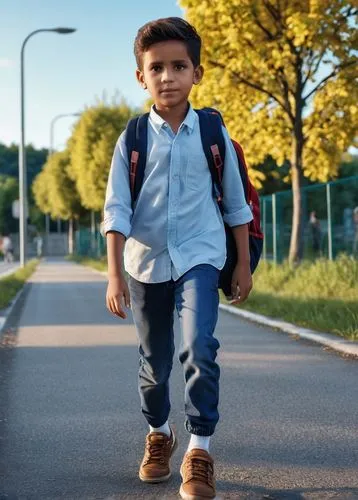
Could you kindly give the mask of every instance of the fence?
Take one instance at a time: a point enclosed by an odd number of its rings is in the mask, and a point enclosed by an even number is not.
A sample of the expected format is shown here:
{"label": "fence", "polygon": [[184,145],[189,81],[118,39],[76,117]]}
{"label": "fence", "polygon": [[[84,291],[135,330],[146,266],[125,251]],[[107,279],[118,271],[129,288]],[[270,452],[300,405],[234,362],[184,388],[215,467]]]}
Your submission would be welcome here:
{"label": "fence", "polygon": [[98,228],[94,229],[88,228],[81,228],[75,232],[74,251],[76,255],[86,256],[95,258],[99,258],[106,255],[106,239],[102,237]]}
{"label": "fence", "polygon": [[[301,189],[302,203],[303,229],[303,258],[312,258],[321,255],[333,260],[341,251],[352,255],[356,230],[354,226],[353,215],[354,208],[358,206],[358,175],[332,182],[305,187]],[[270,259],[279,262],[288,257],[292,223],[293,202],[292,191],[283,191],[267,196],[260,197],[262,227],[264,234],[263,258]],[[310,215],[312,211],[316,213],[319,225],[310,224]]]}
{"label": "fence", "polygon": [[[302,188],[303,227],[303,258],[313,258],[319,255],[332,259],[340,252],[353,253],[355,230],[353,219],[353,209],[358,206],[358,176],[354,176],[325,184],[319,184]],[[283,191],[270,195],[260,197],[261,211],[261,221],[264,237],[263,258],[270,259],[279,262],[288,257],[291,233],[293,205],[292,200],[292,191]],[[99,232],[99,224],[96,224],[96,229],[84,228],[75,232],[75,253],[86,256],[100,257],[106,254],[106,242]],[[319,221],[319,227],[310,224],[310,215],[314,211]]]}

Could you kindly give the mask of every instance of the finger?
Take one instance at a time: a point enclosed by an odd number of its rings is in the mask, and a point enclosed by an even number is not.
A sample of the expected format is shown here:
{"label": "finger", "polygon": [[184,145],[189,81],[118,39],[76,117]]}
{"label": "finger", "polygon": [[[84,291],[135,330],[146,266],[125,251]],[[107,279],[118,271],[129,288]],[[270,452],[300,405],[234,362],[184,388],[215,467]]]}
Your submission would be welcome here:
{"label": "finger", "polygon": [[122,304],[121,298],[117,297],[114,297],[113,301],[115,305],[115,309],[119,316],[120,317],[123,319],[127,318],[126,317],[126,314],[123,309]]}
{"label": "finger", "polygon": [[249,287],[247,288],[245,288],[242,293],[241,293],[239,298],[239,302],[243,302],[248,298],[251,288]]}
{"label": "finger", "polygon": [[115,314],[114,306],[113,306],[111,298],[108,296],[106,297],[106,301],[107,309],[113,314]]}
{"label": "finger", "polygon": [[230,305],[234,305],[240,302],[240,299],[233,299],[235,300],[231,300],[229,303]]}
{"label": "finger", "polygon": [[242,303],[243,302],[247,299],[248,295],[249,294],[243,294],[242,296],[241,294],[237,301],[238,303]]}
{"label": "finger", "polygon": [[117,309],[117,308],[114,297],[113,299],[112,297],[110,300],[110,309],[112,313],[118,317],[122,317],[121,316]]}
{"label": "finger", "polygon": [[238,299],[241,293],[240,292],[240,288],[238,284],[238,283],[233,284],[232,282],[231,289],[232,295],[232,299],[234,300]]}
{"label": "finger", "polygon": [[111,298],[108,298],[108,308],[112,314],[117,315],[115,308],[115,306]]}

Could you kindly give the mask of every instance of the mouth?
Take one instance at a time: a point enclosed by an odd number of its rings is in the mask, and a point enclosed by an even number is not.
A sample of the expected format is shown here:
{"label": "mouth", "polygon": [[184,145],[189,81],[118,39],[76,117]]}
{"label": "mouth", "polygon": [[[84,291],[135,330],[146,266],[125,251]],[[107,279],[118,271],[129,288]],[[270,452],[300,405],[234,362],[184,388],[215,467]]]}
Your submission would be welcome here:
{"label": "mouth", "polygon": [[160,91],[160,94],[170,94],[174,93],[178,91],[178,89],[164,89]]}

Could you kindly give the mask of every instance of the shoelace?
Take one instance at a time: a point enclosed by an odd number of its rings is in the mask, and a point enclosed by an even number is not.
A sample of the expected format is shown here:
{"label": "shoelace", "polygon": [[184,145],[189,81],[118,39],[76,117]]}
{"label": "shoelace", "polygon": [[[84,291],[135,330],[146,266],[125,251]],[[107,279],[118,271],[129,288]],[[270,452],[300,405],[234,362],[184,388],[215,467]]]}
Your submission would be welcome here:
{"label": "shoelace", "polygon": [[205,480],[208,484],[212,486],[213,467],[211,463],[204,459],[196,458],[189,459],[187,464],[188,474],[188,480],[194,479],[195,480]]}
{"label": "shoelace", "polygon": [[147,456],[145,462],[147,464],[151,462],[156,462],[163,463],[165,459],[166,444],[164,440],[164,439],[160,441],[155,441],[153,442],[147,441],[146,446]]}

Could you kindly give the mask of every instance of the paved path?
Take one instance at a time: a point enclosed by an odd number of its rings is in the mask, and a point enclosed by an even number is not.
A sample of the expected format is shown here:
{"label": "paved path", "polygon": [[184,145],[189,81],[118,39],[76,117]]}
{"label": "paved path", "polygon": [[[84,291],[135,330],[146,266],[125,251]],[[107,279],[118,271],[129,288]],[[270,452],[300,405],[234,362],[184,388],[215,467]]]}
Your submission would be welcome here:
{"label": "paved path", "polygon": [[[0,348],[0,500],[82,499],[176,499],[180,483],[179,466],[188,439],[183,427],[183,380],[180,365],[176,359],[172,379],[172,418],[178,429],[180,445],[173,461],[173,478],[165,485],[145,485],[136,478],[146,430],[145,422],[138,409],[136,336],[131,320],[122,322],[109,315],[104,306],[106,284],[103,277],[86,268],[65,262],[42,262],[33,277],[32,284],[20,315],[16,348]],[[221,499],[358,499],[358,363],[323,350],[319,346],[295,340],[284,334],[243,321],[227,313],[221,313],[217,333],[222,346],[219,357],[222,369],[220,410],[222,419],[212,443],[212,453],[216,460],[218,487]]]}

